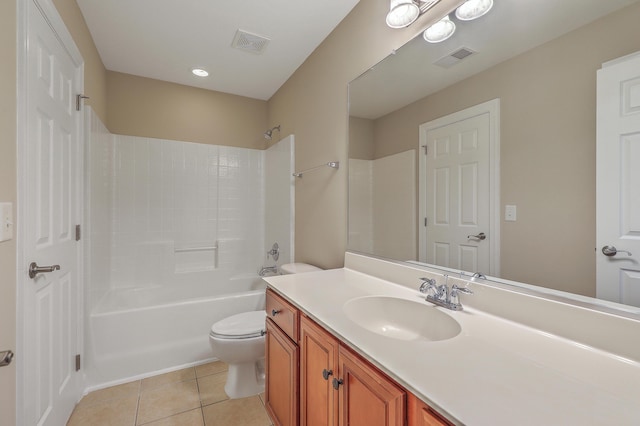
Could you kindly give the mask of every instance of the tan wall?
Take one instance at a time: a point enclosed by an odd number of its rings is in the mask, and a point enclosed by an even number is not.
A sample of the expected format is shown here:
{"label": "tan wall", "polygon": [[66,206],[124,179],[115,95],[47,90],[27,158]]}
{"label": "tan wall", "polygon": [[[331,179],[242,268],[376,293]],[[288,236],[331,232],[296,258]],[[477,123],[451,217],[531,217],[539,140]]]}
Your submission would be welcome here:
{"label": "tan wall", "polygon": [[[510,279],[591,296],[595,296],[595,153],[596,71],[603,62],[640,50],[640,5],[635,5],[611,15],[406,107],[377,120],[375,124],[375,158],[418,147],[418,125],[494,98],[501,98],[501,203],[517,205],[517,222],[502,222],[501,260],[503,277]],[[392,140],[393,144],[384,144],[384,140]]]}
{"label": "tan wall", "polygon": [[85,63],[84,76],[84,94],[90,97],[85,103],[90,105],[105,124],[108,124],[107,109],[107,87],[106,70],[97,50],[85,21],[75,0],[52,0],[81,53]]}
{"label": "tan wall", "polygon": [[[0,202],[12,202],[14,207],[14,218],[17,198],[16,187],[16,29],[16,1],[1,1],[0,6],[0,82]],[[0,243],[0,350],[16,350],[16,247],[15,240]],[[16,420],[16,396],[15,392],[16,370],[14,361],[10,366],[0,368],[0,415],[2,424],[13,425]]]}
{"label": "tan wall", "polygon": [[269,126],[267,119],[267,102],[259,100],[181,85],[162,81],[109,71],[107,75],[108,85],[108,105],[109,129],[112,133],[136,136],[261,149],[265,149],[267,145],[263,135]]}
{"label": "tan wall", "polygon": [[342,267],[347,235],[347,170],[348,138],[347,84],[352,80],[424,29],[437,16],[441,16],[462,2],[455,0],[443,0],[431,14],[423,17],[409,28],[402,30],[392,30],[386,26],[385,19],[389,6],[389,0],[362,0],[269,101],[269,122],[281,124],[283,134],[296,134],[296,169],[303,169],[315,166],[324,162],[340,160],[342,166],[341,170],[322,169],[296,180],[296,261],[309,262],[325,268]]}
{"label": "tan wall", "polygon": [[348,133],[349,131],[348,139],[349,159],[374,160],[374,120],[350,116],[349,118]]}

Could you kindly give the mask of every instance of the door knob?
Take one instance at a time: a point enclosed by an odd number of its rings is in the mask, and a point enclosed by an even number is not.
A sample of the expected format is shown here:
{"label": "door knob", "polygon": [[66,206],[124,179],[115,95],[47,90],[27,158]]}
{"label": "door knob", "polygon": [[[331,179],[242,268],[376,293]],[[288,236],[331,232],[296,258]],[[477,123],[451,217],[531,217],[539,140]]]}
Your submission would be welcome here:
{"label": "door knob", "polygon": [[624,250],[619,250],[614,246],[613,246],[606,245],[602,247],[602,253],[606,256],[610,257],[614,256],[619,253],[625,253],[629,256],[632,256],[632,253],[628,251]]}
{"label": "door knob", "polygon": [[467,239],[471,239],[484,240],[486,239],[486,234],[483,232],[482,232],[477,235],[469,235],[468,234]]}
{"label": "door knob", "polygon": [[52,272],[56,270],[60,270],[60,265],[55,265],[42,267],[38,266],[36,262],[32,262],[29,266],[29,276],[32,280],[33,279],[35,278],[37,274],[41,273],[45,273]]}

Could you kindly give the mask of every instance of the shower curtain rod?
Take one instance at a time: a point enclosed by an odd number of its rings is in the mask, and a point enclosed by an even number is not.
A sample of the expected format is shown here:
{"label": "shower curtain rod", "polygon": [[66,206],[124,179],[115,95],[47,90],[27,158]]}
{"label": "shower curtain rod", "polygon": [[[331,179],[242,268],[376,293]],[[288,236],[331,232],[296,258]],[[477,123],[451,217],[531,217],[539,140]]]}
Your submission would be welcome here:
{"label": "shower curtain rod", "polygon": [[298,172],[294,172],[293,175],[295,177],[302,178],[303,174],[313,171],[326,166],[331,168],[338,169],[339,169],[339,162],[335,161],[337,162],[330,162],[317,166]]}

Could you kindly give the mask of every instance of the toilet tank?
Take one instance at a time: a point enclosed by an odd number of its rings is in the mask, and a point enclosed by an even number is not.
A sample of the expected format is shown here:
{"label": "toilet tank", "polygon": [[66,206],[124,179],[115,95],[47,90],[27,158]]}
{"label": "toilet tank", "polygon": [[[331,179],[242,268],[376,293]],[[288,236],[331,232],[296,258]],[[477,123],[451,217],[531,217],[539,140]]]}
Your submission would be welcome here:
{"label": "toilet tank", "polygon": [[318,271],[322,270],[322,269],[312,265],[305,263],[290,263],[282,265],[279,269],[282,275],[304,273]]}

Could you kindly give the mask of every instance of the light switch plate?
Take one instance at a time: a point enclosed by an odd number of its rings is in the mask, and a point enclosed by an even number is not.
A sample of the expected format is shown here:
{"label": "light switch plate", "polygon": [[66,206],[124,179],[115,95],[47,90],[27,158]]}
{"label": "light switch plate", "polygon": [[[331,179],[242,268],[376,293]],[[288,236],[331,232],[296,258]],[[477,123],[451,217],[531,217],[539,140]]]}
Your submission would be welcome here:
{"label": "light switch plate", "polygon": [[13,239],[13,229],[14,227],[13,222],[12,207],[12,203],[0,203],[0,242],[7,241]]}
{"label": "light switch plate", "polygon": [[514,205],[505,205],[505,221],[516,221],[516,206]]}

